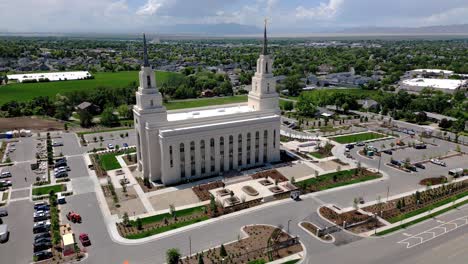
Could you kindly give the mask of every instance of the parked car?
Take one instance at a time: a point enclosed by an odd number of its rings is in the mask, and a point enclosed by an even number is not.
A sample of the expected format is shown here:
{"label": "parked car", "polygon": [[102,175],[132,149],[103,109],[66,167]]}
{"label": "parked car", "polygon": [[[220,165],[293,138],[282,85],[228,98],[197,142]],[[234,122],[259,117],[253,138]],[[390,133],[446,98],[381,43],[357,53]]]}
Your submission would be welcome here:
{"label": "parked car", "polygon": [[41,237],[43,238],[34,239],[34,244],[46,243],[50,243],[52,242],[50,237]]}
{"label": "parked car", "polygon": [[91,244],[91,242],[90,242],[88,234],[84,233],[82,233],[79,235],[79,239],[84,247],[92,245]]}
{"label": "parked car", "polygon": [[412,171],[417,172],[417,168],[414,166],[407,166],[408,169]]}
{"label": "parked car", "polygon": [[36,212],[33,214],[33,218],[34,222],[37,222],[46,220],[50,218],[50,214],[49,212],[39,211],[41,212]]}
{"label": "parked car", "polygon": [[0,208],[0,217],[3,217],[8,216],[8,212],[6,208]]}
{"label": "parked car", "polygon": [[62,171],[62,170],[66,171],[70,171],[71,170],[69,166],[61,166],[63,167],[54,168],[54,172]]}
{"label": "parked car", "polygon": [[39,210],[39,208],[45,206],[49,206],[47,202],[41,201],[42,202],[37,202],[34,204],[34,208],[35,210]]}
{"label": "parked car", "polygon": [[68,177],[68,173],[65,171],[61,172],[60,172],[54,175],[56,179],[57,178],[63,178]]}
{"label": "parked car", "polygon": [[414,166],[421,169],[425,169],[425,166],[424,165],[420,163],[416,163],[415,165],[414,163]]}
{"label": "parked car", "polygon": [[33,252],[35,252],[35,253],[43,250],[50,249],[52,247],[52,243],[50,242],[42,242],[40,243],[34,243],[33,246]]}
{"label": "parked car", "polygon": [[59,161],[61,162],[57,162],[54,164],[54,168],[58,168],[62,167],[67,166],[67,162],[65,161]]}
{"label": "parked car", "polygon": [[59,173],[67,172],[66,168],[62,167],[54,169],[54,175],[61,174]]}
{"label": "parked car", "polygon": [[425,149],[428,147],[424,144],[415,144],[414,147],[416,149]]}
{"label": "parked car", "polygon": [[62,162],[65,162],[66,164],[67,160],[66,157],[62,157],[55,160],[56,163]]}
{"label": "parked car", "polygon": [[114,148],[113,144],[109,143],[107,147],[109,148],[107,149],[114,149]]}
{"label": "parked car", "polygon": [[12,184],[11,180],[0,180],[0,186],[8,187],[13,185]]}
{"label": "parked car", "polygon": [[127,143],[123,143],[123,147],[128,147],[128,144]]}
{"label": "parked car", "polygon": [[354,147],[354,145],[352,144],[348,144],[344,147],[348,149],[353,149]]}
{"label": "parked car", "polygon": [[34,240],[34,241],[39,240],[45,238],[51,238],[51,234],[48,232],[44,232],[46,233],[42,233],[35,235]]}
{"label": "parked car", "polygon": [[437,165],[442,166],[446,167],[444,166],[446,166],[446,163],[438,159],[431,159],[430,162]]}
{"label": "parked car", "polygon": [[53,148],[54,147],[63,146],[63,142],[55,141],[52,143]]}
{"label": "parked car", "polygon": [[397,160],[392,159],[390,162],[392,162],[390,163],[397,166],[401,166],[401,162]]}
{"label": "parked car", "polygon": [[39,211],[50,211],[50,206],[48,204],[44,204],[42,205],[38,205],[34,207],[36,212]]}
{"label": "parked car", "polygon": [[356,146],[363,146],[366,144],[363,142],[358,142],[357,141]]}
{"label": "parked car", "polygon": [[392,153],[392,150],[383,150],[382,152],[389,155],[392,155],[393,151]]}
{"label": "parked car", "polygon": [[51,250],[43,250],[34,253],[33,256],[37,261],[45,260],[51,258],[52,258],[53,254],[52,254]]}
{"label": "parked car", "polygon": [[50,231],[50,227],[51,225],[50,220],[48,220],[44,221],[36,222],[33,226],[33,233],[39,233],[46,232]]}
{"label": "parked car", "polygon": [[12,174],[8,171],[2,171],[0,175],[0,178],[5,178],[12,177]]}

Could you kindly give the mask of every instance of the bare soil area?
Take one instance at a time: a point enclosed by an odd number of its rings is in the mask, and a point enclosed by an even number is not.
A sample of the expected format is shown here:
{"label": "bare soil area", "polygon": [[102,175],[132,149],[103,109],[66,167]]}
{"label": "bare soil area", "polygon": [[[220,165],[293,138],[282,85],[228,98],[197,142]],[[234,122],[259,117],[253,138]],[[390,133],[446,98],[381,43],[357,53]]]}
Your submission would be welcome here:
{"label": "bare soil area", "polygon": [[4,131],[24,129],[32,130],[37,131],[48,131],[63,130],[64,126],[62,122],[60,122],[53,120],[48,120],[37,117],[16,117],[14,118],[0,118],[0,131]]}

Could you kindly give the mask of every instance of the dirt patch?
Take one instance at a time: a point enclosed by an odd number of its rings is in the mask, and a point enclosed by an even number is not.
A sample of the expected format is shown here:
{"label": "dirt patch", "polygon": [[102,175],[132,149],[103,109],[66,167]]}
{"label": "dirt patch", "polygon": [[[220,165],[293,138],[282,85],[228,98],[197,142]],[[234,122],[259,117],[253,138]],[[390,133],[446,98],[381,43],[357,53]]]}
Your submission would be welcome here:
{"label": "dirt patch", "polygon": [[24,129],[32,130],[37,131],[47,131],[64,130],[64,123],[53,120],[48,120],[37,117],[15,117],[13,118],[0,118],[0,131],[4,131]]}
{"label": "dirt patch", "polygon": [[275,169],[271,170],[270,170],[259,172],[255,174],[251,175],[252,179],[259,179],[263,178],[267,179],[270,178],[274,180],[275,181],[281,182],[288,181],[288,180],[285,176]]}
{"label": "dirt patch", "polygon": [[320,214],[327,219],[336,224],[342,227],[345,221],[347,226],[349,224],[358,223],[367,220],[371,217],[369,216],[361,213],[356,210],[351,211],[342,213],[340,214],[333,210],[325,206],[322,206],[319,210]]}
{"label": "dirt patch", "polygon": [[213,182],[205,184],[195,186],[192,188],[195,193],[200,200],[201,201],[205,201],[210,200],[210,194],[209,190],[216,189],[222,187],[224,187],[224,183],[221,181],[215,181],[217,182]]}
{"label": "dirt patch", "polygon": [[[267,262],[283,258],[303,251],[302,246],[298,243],[298,239],[294,238],[277,228],[271,226],[257,225],[252,226],[247,226],[243,228],[248,237],[223,246],[226,255],[221,254],[221,247],[213,248],[203,252],[182,260],[181,263],[193,264],[197,264],[199,256],[201,254],[205,263],[208,264],[221,263],[221,261],[224,257],[224,263],[248,263],[254,260],[264,260]],[[285,244],[290,244],[289,246],[279,247],[281,249],[272,249],[284,243]]]}
{"label": "dirt patch", "polygon": [[448,182],[447,181],[447,177],[443,176],[439,176],[441,177],[426,178],[420,181],[419,185],[429,186],[436,185],[444,183]]}

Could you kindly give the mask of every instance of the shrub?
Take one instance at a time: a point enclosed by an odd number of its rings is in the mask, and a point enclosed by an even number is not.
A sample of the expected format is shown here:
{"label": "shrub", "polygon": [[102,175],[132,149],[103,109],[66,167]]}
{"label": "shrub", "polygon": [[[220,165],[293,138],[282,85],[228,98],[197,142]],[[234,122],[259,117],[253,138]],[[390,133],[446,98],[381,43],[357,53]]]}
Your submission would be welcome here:
{"label": "shrub", "polygon": [[179,250],[175,248],[171,248],[166,251],[166,260],[168,264],[177,264],[179,263],[180,255]]}
{"label": "shrub", "polygon": [[223,244],[221,244],[220,251],[220,256],[222,257],[226,257],[227,255],[226,249],[225,248]]}

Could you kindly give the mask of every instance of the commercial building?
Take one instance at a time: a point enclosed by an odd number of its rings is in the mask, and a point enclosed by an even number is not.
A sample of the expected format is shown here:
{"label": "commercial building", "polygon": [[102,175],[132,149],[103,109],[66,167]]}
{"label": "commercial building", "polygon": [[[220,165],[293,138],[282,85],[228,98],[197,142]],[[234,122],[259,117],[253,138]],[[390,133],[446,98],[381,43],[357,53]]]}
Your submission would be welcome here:
{"label": "commercial building", "polygon": [[75,71],[73,72],[60,72],[38,73],[29,73],[19,74],[7,75],[9,80],[15,80],[19,83],[26,81],[34,81],[34,80],[38,82],[43,81],[61,81],[70,80],[89,79],[92,75],[87,71]]}
{"label": "commercial building", "polygon": [[166,185],[199,178],[219,175],[228,171],[249,168],[280,160],[280,120],[279,97],[276,91],[276,81],[272,74],[273,60],[268,53],[266,31],[265,26],[263,50],[257,62],[256,72],[252,80],[252,88],[248,96],[248,103],[244,104],[197,108],[175,111],[167,111],[162,104],[162,97],[156,86],[154,71],[149,64],[146,50],[146,41],[144,36],[144,63],[139,74],[140,85],[136,94],[137,103],[134,107],[134,119],[137,136],[137,147],[138,169],[144,177]]}
{"label": "commercial building", "polygon": [[430,88],[452,94],[456,91],[460,89],[466,90],[468,84],[468,80],[462,80],[442,79],[420,78],[412,78],[414,79],[409,79],[401,81],[400,85],[400,89],[406,90],[414,92],[419,92],[426,88]]}

